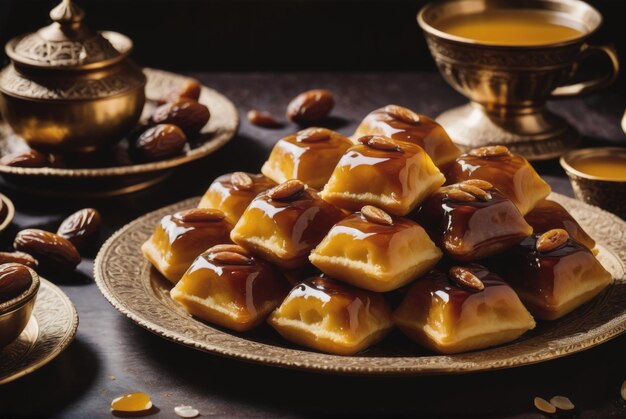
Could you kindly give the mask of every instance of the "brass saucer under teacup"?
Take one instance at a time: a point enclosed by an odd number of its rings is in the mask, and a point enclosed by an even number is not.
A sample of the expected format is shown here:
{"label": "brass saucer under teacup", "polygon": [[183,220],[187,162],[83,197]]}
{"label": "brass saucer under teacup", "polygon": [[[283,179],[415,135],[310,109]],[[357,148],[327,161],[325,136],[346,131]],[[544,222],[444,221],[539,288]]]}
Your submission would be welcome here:
{"label": "brass saucer under teacup", "polygon": [[47,364],[54,359],[66,349],[73,340],[78,326],[78,315],[74,306],[65,293],[55,285],[41,277],[39,290],[30,320],[18,338],[6,347],[0,349],[0,385],[8,383],[33,372]]}
{"label": "brass saucer under teacup", "polygon": [[[470,100],[469,104],[446,111],[437,118],[447,131],[455,143],[465,149],[504,143],[513,151],[531,160],[540,160],[558,157],[566,150],[574,148],[579,143],[579,134],[567,121],[549,111],[545,105],[547,100],[573,97],[598,90],[611,84],[620,70],[617,55],[613,47],[588,45],[586,41],[601,25],[602,17],[595,8],[579,0],[529,0],[522,2],[499,0],[442,0],[425,6],[418,14],[418,22],[424,32],[430,50],[444,79],[454,88]],[[495,10],[520,11],[529,9],[547,12],[557,20],[565,20],[576,24],[579,35],[565,41],[533,45],[506,45],[502,43],[480,41],[447,33],[440,29],[441,23],[452,17],[478,14]],[[568,85],[579,63],[594,54],[604,54],[610,59],[612,66],[611,73],[600,78]]]}

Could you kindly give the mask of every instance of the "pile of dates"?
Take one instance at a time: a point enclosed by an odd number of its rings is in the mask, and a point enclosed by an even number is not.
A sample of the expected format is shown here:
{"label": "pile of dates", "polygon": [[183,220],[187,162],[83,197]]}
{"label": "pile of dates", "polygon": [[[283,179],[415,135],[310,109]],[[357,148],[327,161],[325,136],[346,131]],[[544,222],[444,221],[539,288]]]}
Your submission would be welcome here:
{"label": "pile of dates", "polygon": [[29,267],[33,269],[60,272],[72,272],[81,261],[81,253],[91,248],[96,240],[102,224],[99,212],[92,208],[84,208],[70,215],[61,223],[56,232],[47,231],[40,229],[30,228],[20,231],[16,236],[13,244],[15,252],[0,252],[0,265],[7,263],[18,263]]}
{"label": "pile of dates", "polygon": [[[129,152],[135,162],[151,162],[167,159],[183,153],[188,140],[196,136],[210,119],[209,109],[198,101],[201,91],[201,85],[196,81],[190,79],[166,94],[158,102],[158,106],[149,119],[147,124],[139,126],[130,136],[132,141],[129,147]],[[31,149],[27,151],[9,154],[0,159],[0,165],[28,168],[52,167],[56,168],[65,167],[63,155],[47,154]]]}

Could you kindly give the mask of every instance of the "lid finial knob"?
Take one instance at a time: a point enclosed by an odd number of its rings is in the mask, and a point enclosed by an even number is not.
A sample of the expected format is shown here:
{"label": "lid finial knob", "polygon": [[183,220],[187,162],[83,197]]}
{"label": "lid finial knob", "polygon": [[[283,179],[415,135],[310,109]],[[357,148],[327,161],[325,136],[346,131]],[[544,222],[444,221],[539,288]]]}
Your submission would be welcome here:
{"label": "lid finial knob", "polygon": [[62,2],[53,9],[51,10],[49,15],[52,20],[62,25],[71,25],[80,23],[84,17],[84,13],[82,9],[76,5],[70,0],[62,0]]}

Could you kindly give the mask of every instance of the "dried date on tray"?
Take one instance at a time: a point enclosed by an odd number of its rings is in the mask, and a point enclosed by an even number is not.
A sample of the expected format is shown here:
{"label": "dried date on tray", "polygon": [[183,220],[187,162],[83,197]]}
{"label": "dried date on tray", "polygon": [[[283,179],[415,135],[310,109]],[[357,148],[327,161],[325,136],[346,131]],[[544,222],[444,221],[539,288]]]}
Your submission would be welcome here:
{"label": "dried date on tray", "polygon": [[254,125],[266,128],[277,128],[282,127],[282,124],[276,120],[274,116],[270,113],[266,111],[250,110],[247,114],[248,121]]}
{"label": "dried date on tray", "polygon": [[184,131],[187,136],[192,136],[198,133],[206,124],[210,118],[210,114],[209,109],[204,105],[191,99],[179,99],[179,100],[162,105],[157,108],[151,118],[151,122],[155,124],[172,124],[177,126]]}
{"label": "dried date on tray", "polygon": [[187,138],[184,132],[178,126],[171,124],[160,124],[149,128],[140,135],[135,146],[136,152],[141,159],[148,161],[157,161],[172,157],[182,152],[187,142]]}
{"label": "dried date on tray", "polygon": [[73,270],[80,263],[81,258],[75,246],[68,240],[54,233],[38,229],[25,229],[18,233],[14,241],[14,246],[16,250],[28,253],[36,257],[39,262],[47,267],[63,270]]}
{"label": "dried date on tray", "polygon": [[287,109],[287,117],[292,121],[298,124],[306,124],[321,120],[329,114],[334,106],[335,101],[333,95],[330,91],[322,89],[315,89],[301,93],[290,102]]}
{"label": "dried date on tray", "polygon": [[101,217],[98,211],[93,208],[84,208],[68,216],[61,224],[57,232],[58,235],[68,240],[78,248],[84,248],[90,246],[96,238],[101,228]]}

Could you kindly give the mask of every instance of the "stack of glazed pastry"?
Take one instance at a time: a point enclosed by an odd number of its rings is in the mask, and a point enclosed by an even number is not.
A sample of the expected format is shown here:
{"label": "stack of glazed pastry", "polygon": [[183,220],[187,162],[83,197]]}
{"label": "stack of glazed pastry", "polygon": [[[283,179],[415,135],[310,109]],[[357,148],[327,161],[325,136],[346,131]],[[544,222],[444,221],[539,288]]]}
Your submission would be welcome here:
{"label": "stack of glazed pastry", "polygon": [[[366,349],[384,338],[395,326],[423,349],[440,353],[459,353],[512,342],[536,326],[535,320],[546,321],[560,318],[596,296],[613,281],[595,257],[595,244],[565,208],[546,198],[551,190],[525,159],[502,146],[484,147],[461,154],[440,125],[430,118],[400,106],[388,105],[369,114],[350,138],[324,128],[309,128],[279,140],[258,173],[236,172],[218,177],[209,187],[197,208],[165,216],[142,248],[147,259],[174,285],[170,294],[192,317],[242,333],[266,323],[285,339],[297,345],[332,354],[351,355]],[[404,297],[394,308],[390,296]]]}

